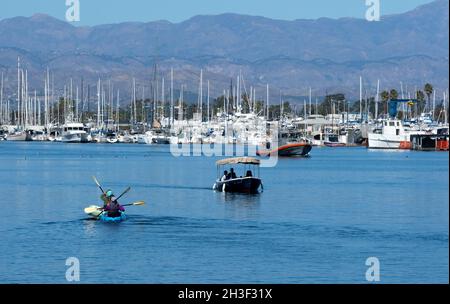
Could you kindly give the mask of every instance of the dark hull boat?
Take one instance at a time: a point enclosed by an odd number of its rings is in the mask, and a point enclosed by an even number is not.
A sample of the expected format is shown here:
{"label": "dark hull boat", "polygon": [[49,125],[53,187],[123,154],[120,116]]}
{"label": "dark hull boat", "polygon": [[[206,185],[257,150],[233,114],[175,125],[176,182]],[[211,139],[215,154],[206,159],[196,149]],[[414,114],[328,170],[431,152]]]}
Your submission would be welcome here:
{"label": "dark hull boat", "polygon": [[[234,158],[220,160],[216,162],[217,168],[217,178],[215,183],[213,186],[213,190],[223,192],[254,194],[259,192],[259,188],[263,189],[262,181],[259,177],[259,170],[260,160],[252,157],[238,157]],[[237,176],[233,167],[231,167],[229,172],[226,170],[222,172],[224,173],[221,177],[222,167],[225,166],[233,166],[234,165],[238,165],[242,168],[243,166],[245,174],[241,176]]]}
{"label": "dark hull boat", "polygon": [[214,190],[223,192],[246,193],[258,193],[259,188],[262,187],[261,180],[255,177],[242,177],[244,178],[239,178],[223,181],[216,181],[213,188]]}
{"label": "dark hull boat", "polygon": [[260,156],[267,156],[276,155],[285,157],[296,156],[308,156],[313,146],[307,143],[292,143],[290,144],[283,145],[275,149],[271,150],[269,150],[257,151],[257,155]]}
{"label": "dark hull boat", "polygon": [[170,139],[166,138],[162,138],[156,137],[157,138],[153,138],[152,141],[153,144],[158,144],[165,145],[170,144]]}

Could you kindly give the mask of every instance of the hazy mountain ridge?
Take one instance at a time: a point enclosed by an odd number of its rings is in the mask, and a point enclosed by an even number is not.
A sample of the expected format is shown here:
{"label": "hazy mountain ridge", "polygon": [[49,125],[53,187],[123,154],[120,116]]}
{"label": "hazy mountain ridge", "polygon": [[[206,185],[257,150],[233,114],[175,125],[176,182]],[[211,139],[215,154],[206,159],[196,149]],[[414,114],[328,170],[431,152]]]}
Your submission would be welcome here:
{"label": "hazy mountain ridge", "polygon": [[422,85],[424,81],[429,81],[442,88],[448,88],[448,53],[449,35],[448,0],[439,0],[402,14],[383,17],[381,22],[368,22],[362,19],[351,18],[283,21],[260,17],[226,14],[214,16],[196,16],[179,24],[161,21],[143,23],[131,22],[90,27],[76,27],[66,22],[41,14],[30,17],[16,17],[0,21],[0,69],[9,68],[7,78],[9,86],[15,74],[16,59],[19,55],[30,72],[32,85],[41,86],[43,72],[48,65],[54,71],[56,85],[68,80],[69,76],[95,82],[95,78],[109,76],[112,80],[126,82],[117,85],[128,91],[130,77],[135,76],[143,81],[152,78],[153,66],[156,61],[164,74],[173,66],[177,83],[186,83],[191,91],[197,91],[199,68],[205,69],[205,78],[212,81],[213,91],[217,94],[229,86],[230,78],[242,70],[248,84],[263,86],[268,83],[290,95],[302,94],[309,85],[322,94],[326,91],[339,90],[351,93],[358,85],[358,78],[361,73],[371,86],[380,77],[383,86],[398,86],[399,81],[413,85]]}

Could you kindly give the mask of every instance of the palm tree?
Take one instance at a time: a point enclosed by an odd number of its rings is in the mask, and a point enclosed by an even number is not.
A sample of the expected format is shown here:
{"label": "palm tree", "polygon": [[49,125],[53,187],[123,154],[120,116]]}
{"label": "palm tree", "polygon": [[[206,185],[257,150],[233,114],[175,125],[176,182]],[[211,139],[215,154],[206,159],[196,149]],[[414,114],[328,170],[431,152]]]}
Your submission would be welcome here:
{"label": "palm tree", "polygon": [[433,86],[429,83],[426,83],[424,87],[424,91],[427,96],[427,104],[429,108],[430,106],[430,99],[432,94],[434,90]]}
{"label": "palm tree", "polygon": [[389,92],[385,90],[381,92],[381,96],[380,94],[384,107],[384,111],[386,115],[387,113],[387,103],[390,97]]}
{"label": "palm tree", "polygon": [[424,108],[425,95],[423,91],[422,90],[418,90],[416,93],[416,96],[418,108],[418,114],[422,112],[423,112]]}
{"label": "palm tree", "polygon": [[399,94],[398,94],[397,90],[393,89],[391,90],[389,96],[390,94],[390,99],[397,99]]}

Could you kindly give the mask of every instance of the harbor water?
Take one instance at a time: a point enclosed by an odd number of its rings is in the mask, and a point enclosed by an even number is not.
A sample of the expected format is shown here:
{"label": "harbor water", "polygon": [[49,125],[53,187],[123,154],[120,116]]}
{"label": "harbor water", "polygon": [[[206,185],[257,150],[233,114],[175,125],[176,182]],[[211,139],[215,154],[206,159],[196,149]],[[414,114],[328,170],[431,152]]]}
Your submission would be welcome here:
{"label": "harbor water", "polygon": [[[0,186],[2,214],[0,224],[0,283],[66,283],[66,258],[75,257],[80,261],[80,283],[366,283],[367,259],[375,256],[380,262],[380,283],[449,283],[449,192],[449,154],[445,152],[385,151],[362,148],[313,148],[310,158],[281,158],[275,168],[260,168],[265,191],[256,195],[239,195],[214,192],[212,186],[216,177],[215,157],[173,157],[168,146],[114,144],[74,144],[27,142],[0,142]],[[92,180],[94,174],[106,189],[113,189],[117,195],[130,185],[132,190],[119,201],[124,204],[144,199],[146,206],[127,207],[128,220],[119,224],[108,224],[87,219],[82,209],[91,204],[100,204],[100,192]]]}

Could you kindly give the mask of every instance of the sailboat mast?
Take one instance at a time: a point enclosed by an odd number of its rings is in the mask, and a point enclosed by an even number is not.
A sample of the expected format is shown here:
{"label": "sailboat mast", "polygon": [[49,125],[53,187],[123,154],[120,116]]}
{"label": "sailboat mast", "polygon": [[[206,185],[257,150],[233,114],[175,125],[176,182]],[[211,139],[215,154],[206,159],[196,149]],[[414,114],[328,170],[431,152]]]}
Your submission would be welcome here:
{"label": "sailboat mast", "polygon": [[378,117],[378,110],[379,96],[380,84],[380,80],[378,80],[377,83],[377,89],[375,101],[375,117],[373,118],[377,119]]}
{"label": "sailboat mast", "polygon": [[100,126],[100,110],[101,102],[100,98],[101,90],[100,92],[101,81],[99,77],[97,85],[97,128],[101,127]]}
{"label": "sailboat mast", "polygon": [[137,79],[133,78],[133,120],[133,124],[136,124],[137,120],[137,116],[136,103],[136,80]]}
{"label": "sailboat mast", "polygon": [[207,86],[207,120],[209,124],[210,121],[210,82],[208,79]]}
{"label": "sailboat mast", "polygon": [[21,123],[20,117],[21,97],[21,82],[20,63],[20,57],[18,57],[17,68],[17,108],[17,116],[18,120],[15,120],[15,123],[18,125],[22,124]]}
{"label": "sailboat mast", "polygon": [[25,128],[29,123],[29,103],[28,86],[28,72],[26,68],[25,73],[25,102]]}
{"label": "sailboat mast", "polygon": [[1,74],[0,95],[0,124],[4,124],[5,122],[5,117],[3,101],[3,71]]}
{"label": "sailboat mast", "polygon": [[311,116],[312,112],[311,114],[312,104],[312,89],[310,86],[309,91],[309,116]]}
{"label": "sailboat mast", "polygon": [[183,85],[181,85],[180,94],[179,106],[178,119],[181,122],[183,119]]}
{"label": "sailboat mast", "polygon": [[117,131],[119,131],[120,127],[120,103],[119,105],[120,101],[120,91],[118,88],[117,93],[117,100],[116,117]]}
{"label": "sailboat mast", "polygon": [[203,71],[201,68],[200,78],[199,99],[199,104],[198,109],[199,113],[200,123],[202,120],[202,114],[203,96]]}
{"label": "sailboat mast", "polygon": [[269,117],[269,84],[267,84],[266,87],[266,118],[268,121]]}
{"label": "sailboat mast", "polygon": [[163,76],[162,80],[162,84],[161,101],[161,105],[160,118],[161,123],[164,117],[164,113],[165,99],[165,79]]}
{"label": "sailboat mast", "polygon": [[172,127],[173,123],[173,115],[174,99],[173,90],[174,72],[172,67],[171,69],[171,84],[170,101],[170,121],[169,126]]}
{"label": "sailboat mast", "polygon": [[362,76],[360,76],[360,97],[359,101],[360,105],[360,119],[361,123],[363,121],[362,116],[362,97],[363,99],[362,94],[363,94],[362,91]]}

